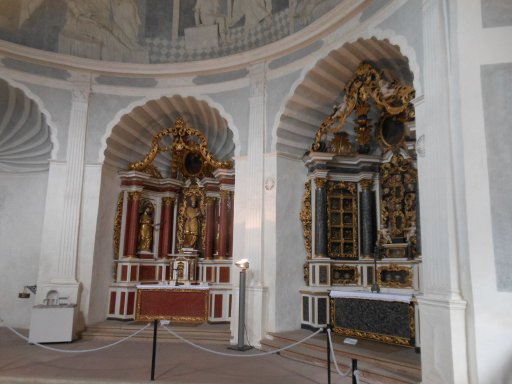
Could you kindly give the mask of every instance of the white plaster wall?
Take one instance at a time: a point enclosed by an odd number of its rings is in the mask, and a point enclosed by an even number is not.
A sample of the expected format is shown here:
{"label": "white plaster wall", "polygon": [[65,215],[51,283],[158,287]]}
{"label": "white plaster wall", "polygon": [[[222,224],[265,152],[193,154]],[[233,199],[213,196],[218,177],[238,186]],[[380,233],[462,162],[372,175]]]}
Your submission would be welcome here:
{"label": "white plaster wall", "polygon": [[[38,284],[47,283],[57,274],[56,267],[58,258],[60,241],[64,194],[66,171],[66,162],[50,161],[50,167],[49,171],[45,205],[43,213],[44,219],[43,224],[42,237],[40,245],[40,261],[38,275]],[[44,297],[41,297],[41,304]],[[38,290],[38,298],[40,292]]]}
{"label": "white plaster wall", "polygon": [[112,279],[113,249],[112,243],[113,239],[113,226],[117,199],[117,195],[120,189],[116,171],[109,167],[98,164],[87,164],[85,168],[82,201],[78,257],[77,278],[81,285],[79,327],[83,328],[86,324],[92,324],[105,320],[108,295],[108,286]]}
{"label": "white plaster wall", "polygon": [[[512,383],[512,329],[511,325],[512,311],[512,292],[498,292],[497,288],[491,216],[490,195],[489,190],[494,187],[489,180],[483,108],[483,98],[480,74],[482,65],[512,62],[511,38],[512,34],[512,27],[482,28],[481,4],[480,0],[458,0],[457,5],[457,41],[461,108],[462,134],[465,164],[465,189],[468,241],[471,288],[473,298],[474,326],[470,330],[474,345],[470,345],[470,356],[474,365],[471,369],[473,381],[481,383]],[[511,140],[505,136],[503,140]],[[509,167],[510,163],[502,166]]]}
{"label": "white plaster wall", "polygon": [[302,199],[304,192],[304,184],[307,178],[307,169],[301,160],[278,156],[277,160],[276,205],[276,214],[277,222],[275,238],[276,246],[276,276],[275,280],[276,290],[275,323],[276,331],[286,331],[300,328],[301,310],[299,289],[304,285],[303,274],[303,265],[306,259],[306,254],[302,226],[299,216],[302,204]]}
{"label": "white plaster wall", "polygon": [[35,285],[37,281],[45,199],[48,179],[48,172],[33,174],[17,175],[1,174],[0,179],[0,285],[0,317],[10,326],[22,328],[28,328],[30,321],[30,314],[31,308],[34,303],[34,294],[28,299],[18,299],[18,293],[22,291],[25,285]]}

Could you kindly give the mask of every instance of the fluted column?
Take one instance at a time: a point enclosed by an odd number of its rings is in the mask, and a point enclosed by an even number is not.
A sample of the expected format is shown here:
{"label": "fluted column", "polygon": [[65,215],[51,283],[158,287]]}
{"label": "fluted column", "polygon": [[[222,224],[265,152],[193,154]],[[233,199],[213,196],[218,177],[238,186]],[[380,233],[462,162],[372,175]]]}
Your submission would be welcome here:
{"label": "fluted column", "polygon": [[450,383],[465,383],[474,382],[468,376],[468,368],[473,369],[472,364],[468,364],[466,329],[466,302],[461,298],[459,276],[465,274],[460,270],[463,265],[458,261],[462,259],[467,263],[467,255],[460,249],[459,236],[466,223],[457,225],[457,206],[459,197],[455,188],[454,162],[459,162],[461,157],[451,135],[457,128],[457,114],[452,114],[453,102],[461,96],[452,94],[457,81],[456,63],[452,59],[452,54],[457,46],[453,39],[453,24],[450,12],[455,12],[449,0],[423,0],[423,51],[428,53],[428,60],[424,61],[423,71],[424,77],[424,102],[415,103],[417,115],[417,136],[422,145],[418,158],[418,175],[422,209],[421,226],[423,240],[422,277],[423,295],[418,297],[421,331],[422,382],[426,384],[443,382]]}
{"label": "fluted column", "polygon": [[88,103],[90,90],[88,85],[80,85],[78,89],[73,90],[67,147],[67,159],[66,180],[64,194],[64,205],[62,213],[62,222],[57,270],[57,278],[51,281],[76,283],[76,270],[78,251],[78,242],[84,166],[85,142],[87,123]]}
{"label": "fluted column", "polygon": [[139,208],[141,196],[142,192],[136,191],[128,193],[128,198],[127,217],[125,231],[125,236],[124,257],[136,257],[137,251],[138,228],[139,224],[138,220]]}
{"label": "fluted column", "polygon": [[206,223],[205,246],[205,256],[204,254],[205,259],[209,260],[213,258],[214,247],[215,243],[215,230],[216,226],[215,219],[215,198],[210,196],[206,197],[206,206],[207,204],[206,213]]}
{"label": "fluted column", "polygon": [[171,243],[170,242],[173,231],[173,221],[174,201],[174,197],[164,197],[162,200],[161,221],[160,230],[160,239],[159,254],[160,258],[168,258],[168,255],[170,252]]}
{"label": "fluted column", "polygon": [[228,209],[229,191],[221,190],[220,193],[220,201],[219,234],[219,238],[218,255],[220,259],[224,259],[227,255],[228,225]]}
{"label": "fluted column", "polygon": [[373,183],[372,179],[365,179],[360,181],[361,189],[361,201],[360,205],[361,219],[361,256],[367,258],[372,256],[374,247],[374,239],[372,227],[372,219],[373,215],[372,208],[372,187]]}
{"label": "fluted column", "polygon": [[327,194],[326,190],[327,178],[315,178],[315,253],[315,257],[327,257]]}

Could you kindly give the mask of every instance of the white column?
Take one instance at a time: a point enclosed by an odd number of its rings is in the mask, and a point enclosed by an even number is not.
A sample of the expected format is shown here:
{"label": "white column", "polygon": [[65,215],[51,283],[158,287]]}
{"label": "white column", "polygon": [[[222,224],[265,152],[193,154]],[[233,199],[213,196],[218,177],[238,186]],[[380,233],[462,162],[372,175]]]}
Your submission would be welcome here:
{"label": "white column", "polygon": [[423,28],[424,50],[429,55],[424,64],[425,93],[423,101],[416,102],[417,118],[419,185],[420,194],[423,267],[423,286],[424,294],[418,298],[420,308],[422,375],[423,383],[469,383],[466,346],[466,322],[465,317],[466,303],[461,296],[459,279],[461,250],[460,241],[461,222],[457,223],[456,175],[454,171],[457,148],[451,139],[457,123],[454,111],[457,107],[452,96],[454,76],[452,67],[448,26],[449,22],[447,13],[448,5],[445,0],[423,0]]}
{"label": "white column", "polygon": [[[265,115],[265,64],[259,63],[250,68],[251,85],[250,83],[248,148],[246,173],[243,178],[246,182],[246,187],[249,193],[245,195],[245,214],[244,257],[250,261],[250,267],[247,275],[246,322],[249,342],[257,346],[263,335],[264,311],[263,305],[265,293],[263,267],[263,219],[264,159],[263,155],[264,149]],[[236,260],[242,255],[235,255]],[[237,179],[237,183],[242,181]]]}

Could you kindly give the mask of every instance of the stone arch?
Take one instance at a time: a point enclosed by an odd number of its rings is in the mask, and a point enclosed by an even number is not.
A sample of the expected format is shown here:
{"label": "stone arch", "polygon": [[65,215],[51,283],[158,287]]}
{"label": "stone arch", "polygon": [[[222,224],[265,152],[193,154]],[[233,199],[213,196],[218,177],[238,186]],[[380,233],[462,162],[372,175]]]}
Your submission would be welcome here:
{"label": "stone arch", "polygon": [[[49,134],[49,139],[51,143],[51,149],[48,154],[49,161],[57,159],[57,154],[59,150],[60,146],[57,133],[58,130],[49,111],[46,107],[42,99],[25,85],[15,80],[8,77],[2,77],[0,80],[4,80],[7,86],[13,88],[14,91],[19,90],[25,97],[28,103],[34,103],[38,110],[37,112],[44,116],[44,125],[48,126]],[[41,147],[40,150],[44,150]]]}
{"label": "stone arch", "polygon": [[[331,107],[342,92],[344,84],[349,80],[360,61],[367,60],[383,60],[389,62],[395,71],[399,68],[397,64],[393,65],[392,60],[401,59],[400,65],[406,65],[406,69],[412,76],[412,82],[418,96],[422,93],[421,72],[415,50],[410,46],[405,38],[391,30],[373,29],[363,34],[359,34],[352,39],[343,41],[333,49],[304,68],[300,76],[291,87],[287,97],[276,116],[272,132],[272,139],[271,150],[284,152],[300,157],[306,151],[313,140],[313,136],[325,116],[329,115],[332,111]],[[336,74],[331,74],[329,79],[322,78],[326,70],[321,69],[322,66],[330,66],[333,60],[342,60],[345,59],[349,68],[345,67],[345,63],[341,62]],[[319,90],[323,85],[309,86],[315,79],[322,79],[326,84],[329,80],[333,82],[338,81],[338,88],[334,85],[327,91]],[[309,109],[313,112],[308,118],[298,116],[297,111],[292,108],[293,104],[303,105],[304,109]],[[279,148],[283,142],[289,142],[290,147],[297,146],[301,139],[304,146],[290,152]],[[303,98],[304,90],[320,97]],[[293,122],[294,131],[286,129],[287,119]],[[370,58],[366,52],[378,52]],[[325,98],[323,102],[314,102],[321,97]],[[343,50],[347,51],[347,56],[343,56]],[[297,137],[293,140],[294,133]],[[319,74],[320,69],[323,73]]]}
{"label": "stone arch", "polygon": [[[240,152],[240,142],[239,129],[237,128],[231,115],[227,113],[222,105],[214,101],[210,97],[203,95],[180,95],[164,96],[157,99],[153,97],[147,97],[143,99],[135,101],[117,112],[115,116],[108,124],[100,142],[101,143],[98,155],[98,162],[102,164],[105,160],[106,153],[108,146],[107,140],[112,137],[115,128],[118,127],[124,117],[129,116],[138,108],[144,108],[153,102],[160,103],[173,99],[186,105],[187,103],[185,99],[192,100],[188,103],[192,108],[179,110],[177,109],[168,109],[166,113],[174,114],[185,113],[199,113],[204,115],[211,114],[217,119],[221,119],[225,122],[224,127],[231,132],[234,149],[234,156],[238,156]],[[168,104],[166,107],[170,108]]]}

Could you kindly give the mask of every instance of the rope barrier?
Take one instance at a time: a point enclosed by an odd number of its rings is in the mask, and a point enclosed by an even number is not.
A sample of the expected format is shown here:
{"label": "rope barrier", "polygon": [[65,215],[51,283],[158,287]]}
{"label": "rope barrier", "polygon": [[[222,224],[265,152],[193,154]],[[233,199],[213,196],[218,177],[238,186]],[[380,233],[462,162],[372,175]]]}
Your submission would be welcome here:
{"label": "rope barrier", "polygon": [[216,351],[203,347],[188,340],[184,338],[164,325],[162,325],[167,331],[177,338],[186,343],[194,347],[207,352],[223,356],[236,357],[258,357],[272,354],[280,352],[291,348],[304,342],[313,337],[322,331],[322,329],[317,330],[316,332],[308,336],[303,339],[285,347],[275,350],[267,352],[260,353],[256,353],[245,355],[226,353]]}
{"label": "rope barrier", "polygon": [[[38,343],[31,343],[41,348],[49,350],[56,352],[71,353],[84,353],[93,352],[109,348],[128,340],[143,331],[151,325],[150,322],[143,327],[132,334],[124,338],[110,344],[101,347],[89,349],[81,350],[71,350],[55,348],[45,345]],[[6,324],[5,323],[5,327],[18,336],[29,343],[29,339],[11,327]],[[4,323],[3,319],[0,318],[0,323]]]}
{"label": "rope barrier", "polygon": [[[351,371],[351,367],[346,371],[348,372],[343,372],[340,370],[336,360],[336,355],[335,357],[334,349],[332,344],[331,331],[328,327],[327,330],[329,341],[329,345],[332,358],[336,370],[339,375],[343,377],[352,376],[350,375]],[[355,376],[357,384],[360,384],[359,375],[360,377],[360,372],[359,370],[355,370],[353,374]]]}

